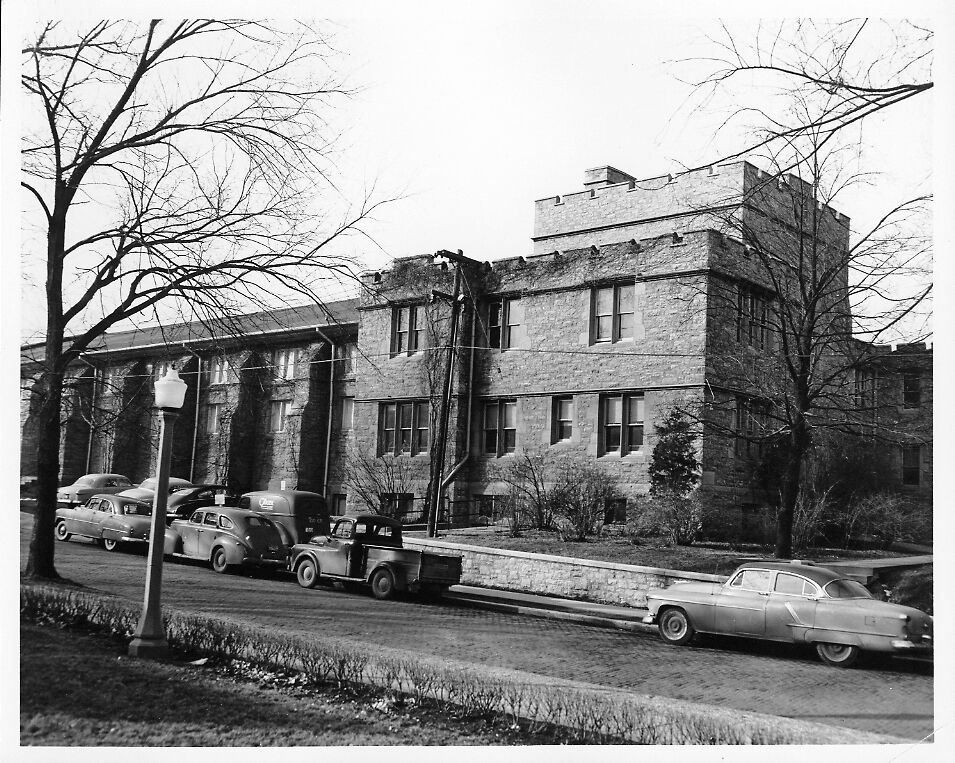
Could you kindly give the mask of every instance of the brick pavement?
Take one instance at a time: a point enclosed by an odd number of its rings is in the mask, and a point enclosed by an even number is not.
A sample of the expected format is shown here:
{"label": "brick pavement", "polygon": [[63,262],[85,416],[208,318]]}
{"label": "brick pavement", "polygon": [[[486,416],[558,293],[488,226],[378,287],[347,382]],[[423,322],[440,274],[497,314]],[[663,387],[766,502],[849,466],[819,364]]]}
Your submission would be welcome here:
{"label": "brick pavement", "polygon": [[[215,575],[202,564],[166,564],[164,575],[164,604],[184,611],[207,612],[296,633],[330,635],[417,653],[660,696],[915,739],[931,734],[933,719],[931,665],[896,661],[855,670],[836,670],[820,664],[811,652],[771,644],[711,638],[697,646],[678,648],[664,644],[653,634],[620,632],[564,622],[452,606],[405,601],[383,602],[333,589],[305,591],[283,576],[259,578]],[[57,545],[57,566],[61,574],[90,587],[110,591],[136,602],[141,601],[145,562],[142,556],[124,553],[110,554],[80,540]],[[28,536],[21,521],[21,557],[24,562]]]}

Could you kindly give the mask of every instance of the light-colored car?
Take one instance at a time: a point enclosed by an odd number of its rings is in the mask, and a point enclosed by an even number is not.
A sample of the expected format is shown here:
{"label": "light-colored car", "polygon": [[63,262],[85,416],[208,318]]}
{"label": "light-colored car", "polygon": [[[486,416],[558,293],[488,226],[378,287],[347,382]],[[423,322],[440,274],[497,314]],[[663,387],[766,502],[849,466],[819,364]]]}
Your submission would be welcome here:
{"label": "light-colored car", "polygon": [[[171,493],[183,487],[187,487],[193,484],[190,480],[176,477],[168,477],[169,491]],[[154,476],[142,481],[137,487],[140,489],[148,490],[154,492],[158,483],[158,477]]]}
{"label": "light-colored car", "polygon": [[131,488],[132,484],[126,476],[117,474],[94,473],[85,475],[77,479],[73,484],[59,488],[57,494],[57,504],[68,506],[85,503],[92,495],[105,494],[115,494]]}
{"label": "light-colored car", "polygon": [[820,658],[829,665],[845,667],[853,664],[862,650],[889,653],[928,653],[932,652],[933,618],[919,610],[878,600],[860,583],[832,570],[806,562],[767,562],[749,562],[739,567],[724,584],[698,582],[678,583],[663,589],[652,589],[647,595],[649,614],[642,622],[657,625],[662,639],[678,646],[688,643],[696,633],[722,634],[783,642],[813,644]]}
{"label": "light-colored car", "polygon": [[110,494],[99,494],[92,497],[84,504],[73,507],[56,509],[55,534],[58,540],[67,541],[74,535],[91,538],[100,542],[106,550],[113,551],[122,543],[148,543],[151,522],[152,508],[150,503]]}
{"label": "light-colored car", "polygon": [[209,561],[214,571],[223,573],[236,566],[247,565],[284,568],[287,564],[288,548],[282,541],[277,527],[268,519],[254,512],[236,508],[211,506],[195,510],[188,520],[177,519],[166,529],[164,551],[166,555]]}

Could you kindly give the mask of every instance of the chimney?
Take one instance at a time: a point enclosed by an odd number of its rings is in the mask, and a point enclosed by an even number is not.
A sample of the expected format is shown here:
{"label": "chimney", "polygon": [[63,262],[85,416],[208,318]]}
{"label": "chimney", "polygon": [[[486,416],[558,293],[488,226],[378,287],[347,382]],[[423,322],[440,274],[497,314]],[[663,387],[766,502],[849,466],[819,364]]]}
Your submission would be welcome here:
{"label": "chimney", "polygon": [[615,184],[635,181],[635,178],[630,175],[610,166],[604,166],[586,170],[585,175],[584,185],[586,189],[591,189],[600,187],[604,187]]}

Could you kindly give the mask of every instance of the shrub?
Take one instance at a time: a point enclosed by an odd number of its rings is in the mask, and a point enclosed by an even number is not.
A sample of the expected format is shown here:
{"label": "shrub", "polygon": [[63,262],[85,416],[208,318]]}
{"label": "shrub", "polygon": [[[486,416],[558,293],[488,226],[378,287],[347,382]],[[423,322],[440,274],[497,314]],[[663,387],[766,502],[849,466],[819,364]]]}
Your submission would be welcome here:
{"label": "shrub", "polygon": [[588,535],[598,535],[602,531],[607,502],[617,496],[615,482],[593,464],[570,464],[561,473],[553,492],[553,512],[556,518],[555,524],[562,540],[567,541],[583,541]]}
{"label": "shrub", "polygon": [[853,507],[857,517],[855,525],[859,533],[876,538],[883,548],[888,548],[895,542],[905,542],[932,541],[932,522],[931,511],[926,507],[914,504],[898,494],[884,492],[864,497],[856,502]]}
{"label": "shrub", "polygon": [[637,501],[637,515],[628,525],[628,532],[632,538],[647,535],[662,535],[675,545],[688,546],[700,538],[704,521],[704,509],[698,495],[683,496],[676,492],[665,489],[661,489]]}
{"label": "shrub", "polygon": [[889,597],[890,602],[916,608],[929,614],[933,614],[933,571],[931,567],[904,571],[892,588]]}

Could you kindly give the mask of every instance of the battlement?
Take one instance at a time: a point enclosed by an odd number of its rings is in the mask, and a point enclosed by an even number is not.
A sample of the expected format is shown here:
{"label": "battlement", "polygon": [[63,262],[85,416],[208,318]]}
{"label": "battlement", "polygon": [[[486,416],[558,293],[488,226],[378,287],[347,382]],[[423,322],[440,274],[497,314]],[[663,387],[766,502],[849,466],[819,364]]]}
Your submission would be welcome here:
{"label": "battlement", "polygon": [[[717,215],[751,200],[775,214],[791,214],[791,197],[793,190],[812,199],[812,186],[793,174],[775,178],[742,159],[676,175],[669,174],[639,180],[611,166],[588,169],[585,174],[585,190],[536,200],[533,239],[536,253],[545,251],[562,238],[569,238],[568,246],[578,245],[580,236],[589,236],[598,244],[621,238],[659,235],[665,228],[687,227],[692,228],[721,227],[713,221]],[[847,230],[850,218],[831,209],[833,219]],[[606,231],[616,231],[608,236]]]}

